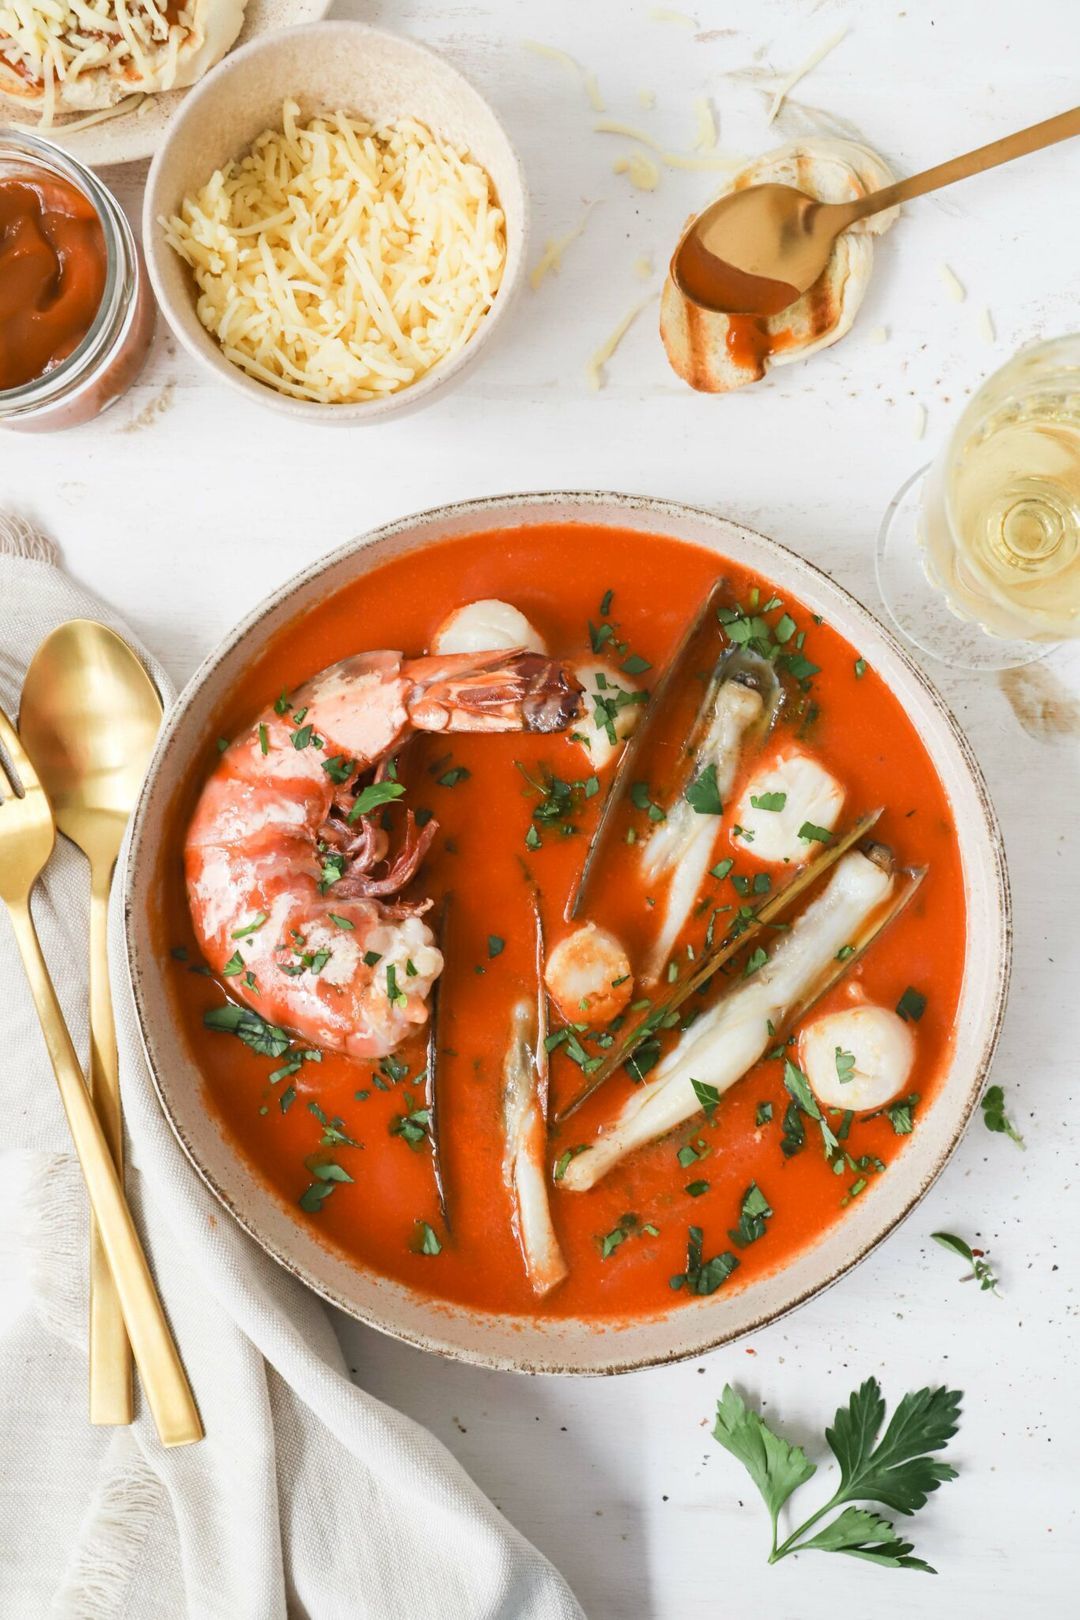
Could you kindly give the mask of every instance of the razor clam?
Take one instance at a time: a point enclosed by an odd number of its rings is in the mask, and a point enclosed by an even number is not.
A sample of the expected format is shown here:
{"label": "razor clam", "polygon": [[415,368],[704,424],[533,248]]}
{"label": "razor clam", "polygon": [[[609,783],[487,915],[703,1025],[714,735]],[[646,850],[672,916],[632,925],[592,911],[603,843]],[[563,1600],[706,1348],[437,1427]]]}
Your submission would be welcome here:
{"label": "razor clam", "polygon": [[718,580],[711,586],[653,691],[644,713],[624,747],[606,796],[602,810],[579,873],[569,896],[564,914],[567,921],[574,921],[583,913],[591,884],[611,836],[617,813],[631,786],[636,761],[641,757],[645,741],[656,733],[692,671],[702,666],[713,667],[717,656],[715,641],[724,636],[716,611],[726,594],[725,582]]}
{"label": "razor clam", "polygon": [[815,855],[751,915],[740,919],[741,926],[725,935],[720,941],[702,950],[688,975],[675,984],[669,994],[610,1048],[586,1085],[556,1115],[556,1124],[568,1117],[647,1039],[659,1028],[666,1027],[677,1010],[719,970],[767,927],[771,925],[834,864],[869,832],[883,813],[881,806],[860,818],[843,834]]}
{"label": "razor clam", "polygon": [[[429,998],[429,1017],[426,1064],[425,1102],[428,1112],[428,1129],[431,1145],[433,1173],[441,1217],[447,1232],[451,1230],[442,1166],[441,1138],[440,1057],[442,1029],[442,992],[443,978],[441,974],[434,982]],[[434,931],[436,945],[445,954],[447,945],[448,923],[451,896],[448,892],[443,899]]]}
{"label": "razor clam", "polygon": [[644,973],[646,980],[658,979],[696,902],[709,865],[722,811],[700,811],[688,798],[696,783],[699,792],[715,793],[715,802],[719,808],[733,787],[744,748],[752,733],[765,734],[776,717],[780,690],[774,669],[767,661],[744,649],[735,649],[722,656],[707,689],[685,746],[688,768],[672,801],[666,807],[666,816],[641,846],[641,867],[648,882],[669,882],[661,926],[649,954]]}
{"label": "razor clam", "polygon": [[[907,881],[899,882],[891,853],[883,846],[869,843],[843,856],[827,885],[779,940],[770,957],[697,1019],[660,1063],[656,1078],[635,1091],[593,1145],[569,1162],[561,1183],[568,1191],[586,1191],[633,1151],[664,1136],[704,1108],[708,1108],[761,1058],[769,1046],[847,971],[878,934],[907,905],[925,870],[902,874]],[[837,959],[851,945],[851,954]]]}
{"label": "razor clam", "polygon": [[536,925],[537,992],[535,1003],[522,998],[513,1008],[510,1040],[503,1063],[503,1113],[505,1136],[503,1174],[514,1204],[514,1224],[532,1291],[539,1296],[545,1295],[564,1280],[569,1271],[553,1226],[548,1193],[546,1112],[548,1058],[545,1045],[547,1024],[546,997],[542,976],[543,936],[538,907],[534,899]]}

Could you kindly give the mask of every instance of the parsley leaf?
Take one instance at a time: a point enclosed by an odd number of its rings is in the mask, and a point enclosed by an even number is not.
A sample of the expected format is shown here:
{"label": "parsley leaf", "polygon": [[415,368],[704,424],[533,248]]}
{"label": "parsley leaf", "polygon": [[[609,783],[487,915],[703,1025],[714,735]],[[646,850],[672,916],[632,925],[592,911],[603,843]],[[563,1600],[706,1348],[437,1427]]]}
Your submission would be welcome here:
{"label": "parsley leaf", "polygon": [[719,816],[724,812],[717,781],[717,768],[714,762],[705,767],[687,786],[684,793],[684,799],[697,814]]}
{"label": "parsley leaf", "polygon": [[940,1245],[964,1259],[972,1268],[969,1275],[961,1279],[962,1281],[977,1280],[981,1291],[989,1290],[998,1293],[997,1279],[987,1261],[983,1256],[983,1251],[974,1251],[967,1242],[954,1234],[943,1232],[936,1232],[930,1235]]}
{"label": "parsley leaf", "polygon": [[1005,1111],[1003,1088],[999,1084],[988,1088],[981,1101],[985,1126],[991,1131],[1006,1134],[1021,1148],[1026,1147],[1023,1138]]}
{"label": "parsley leaf", "polygon": [[[939,1485],[957,1477],[954,1467],[928,1454],[942,1449],[957,1431],[961,1393],[929,1388],[904,1396],[882,1436],[886,1407],[876,1380],[870,1377],[837,1412],[826,1438],[840,1466],[840,1483],[831,1498],[778,1546],[778,1516],[794,1492],[816,1472],[803,1450],[779,1437],[728,1385],[718,1405],[714,1439],[743,1463],[766,1503],[772,1523],[771,1564],[797,1550],[843,1552],[888,1567],[934,1572],[926,1562],[914,1556],[912,1544],[900,1539],[890,1521],[853,1502],[871,1502],[908,1515],[923,1507]],[[827,1524],[808,1535],[835,1507],[843,1510]]]}
{"label": "parsley leaf", "polygon": [[351,824],[366,814],[401,797],[406,792],[402,783],[390,781],[369,784],[356,797],[348,813],[347,820]]}
{"label": "parsley leaf", "polygon": [[704,1111],[707,1119],[711,1120],[720,1100],[720,1094],[718,1088],[713,1085],[691,1078],[691,1084],[699,1104]]}
{"label": "parsley leaf", "polygon": [[740,1219],[736,1228],[730,1230],[728,1235],[738,1247],[743,1248],[762,1237],[766,1231],[766,1220],[773,1215],[773,1211],[756,1183],[752,1182],[744,1194],[740,1211]]}
{"label": "parsley leaf", "polygon": [[784,809],[787,799],[787,793],[783,791],[770,791],[755,795],[751,795],[750,802],[753,807],[763,811],[778,812]]}
{"label": "parsley leaf", "polygon": [[909,985],[903,993],[896,1007],[896,1011],[900,1017],[908,1021],[918,1022],[924,1013],[927,1002],[926,996]]}

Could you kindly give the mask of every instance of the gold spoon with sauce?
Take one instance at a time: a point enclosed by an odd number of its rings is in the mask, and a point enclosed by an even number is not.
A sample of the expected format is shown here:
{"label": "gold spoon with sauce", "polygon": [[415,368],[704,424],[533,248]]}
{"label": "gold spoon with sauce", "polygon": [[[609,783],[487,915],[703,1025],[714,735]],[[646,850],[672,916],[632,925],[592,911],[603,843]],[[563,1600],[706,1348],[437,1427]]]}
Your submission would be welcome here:
{"label": "gold spoon with sauce", "polygon": [[817,281],[827,265],[836,237],[858,220],[1080,133],[1080,106],[851,202],[826,204],[793,187],[770,183],[746,188],[718,199],[692,221],[675,250],[670,267],[675,284],[691,301],[712,312],[764,316],[780,313]]}
{"label": "gold spoon with sauce", "polygon": [[[121,1176],[123,1136],[116,1039],[107,968],[107,913],[112,874],[130,814],[134,808],[162,718],[161,698],[137,657],[123,639],[100,623],[77,618],[56,628],[38,648],[25,677],[19,720],[19,733],[37,769],[60,831],[86,855],[90,865],[90,1090],[112,1157]],[[92,1222],[90,1276],[90,1421],[95,1424],[126,1424],[132,1421],[132,1361],[116,1288],[98,1232]]]}

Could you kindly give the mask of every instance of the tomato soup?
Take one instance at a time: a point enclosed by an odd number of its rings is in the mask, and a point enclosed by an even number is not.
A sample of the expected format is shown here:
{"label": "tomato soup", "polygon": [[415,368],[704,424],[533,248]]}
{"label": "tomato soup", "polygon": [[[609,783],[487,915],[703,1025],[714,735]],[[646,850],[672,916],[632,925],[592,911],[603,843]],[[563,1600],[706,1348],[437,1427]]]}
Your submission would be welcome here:
{"label": "tomato soup", "polygon": [[[703,548],[599,525],[540,525],[458,538],[383,563],[315,608],[268,644],[226,703],[172,819],[162,858],[161,950],[172,952],[170,984],[180,1025],[204,1079],[205,1106],[275,1196],[349,1260],[439,1299],[510,1313],[606,1318],[654,1313],[719,1286],[730,1292],[782,1267],[872,1192],[925,1116],[948,1063],[963,968],[965,919],[961,864],[948,800],[916,732],[885,683],[836,630],[765,580]],[[655,739],[589,884],[587,917],[619,941],[631,966],[633,1003],[612,1026],[588,1027],[549,1008],[550,1085],[543,1179],[566,1277],[542,1296],[531,1287],[506,1174],[505,1064],[515,1007],[537,1001],[536,905],[549,951],[571,932],[564,914],[616,768],[595,766],[573,732],[415,735],[396,757],[404,794],[383,813],[392,839],[405,807],[439,827],[405,898],[432,897],[429,925],[447,904],[438,1031],[437,1138],[446,1212],[440,1207],[426,1089],[426,1027],[381,1060],[352,1058],[299,1038],[284,1051],[257,1051],[214,1018],[239,996],[243,975],[214,975],[203,965],[184,887],[183,845],[195,804],[224,747],[280,697],[339,659],[385,646],[419,658],[452,608],[496,597],[520,610],[556,658],[613,665],[638,692],[651,693],[691,619],[716,580],[723,579],[731,640],[750,631],[796,695],[775,719],[768,746],[794,746],[821,764],[844,791],[838,833],[864,812],[884,807],[872,833],[901,867],[927,869],[909,903],[813,1006],[728,1089],[676,1129],[629,1154],[587,1191],[568,1190],[567,1168],[656,1069],[636,1077],[621,1064],[579,1109],[555,1123],[627,1024],[660,1004],[715,940],[788,879],[733,828],[748,759],[716,819],[710,868],[659,984],[640,983],[663,896],[643,875],[640,853],[670,800],[681,738]],[[799,1106],[801,1026],[853,1004],[899,1009],[916,1055],[902,1092],[878,1110]],[[755,971],[747,950],[682,1007],[707,1008]],[[656,1031],[652,1064],[680,1039],[681,1022]],[[810,826],[805,859],[827,847],[830,834]],[[785,923],[753,940],[765,959]]]}

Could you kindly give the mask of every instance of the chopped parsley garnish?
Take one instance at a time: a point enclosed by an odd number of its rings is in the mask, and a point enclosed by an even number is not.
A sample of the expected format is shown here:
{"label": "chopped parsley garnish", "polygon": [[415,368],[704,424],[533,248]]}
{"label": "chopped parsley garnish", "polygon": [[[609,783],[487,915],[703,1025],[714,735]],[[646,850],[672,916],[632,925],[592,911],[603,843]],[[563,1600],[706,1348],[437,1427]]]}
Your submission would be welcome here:
{"label": "chopped parsley garnish", "polygon": [[805,1145],[806,1135],[802,1115],[797,1103],[793,1099],[787,1106],[782,1124],[781,1150],[784,1156],[789,1158],[800,1152]]}
{"label": "chopped parsley garnish", "polygon": [[364,953],[362,960],[366,966],[373,967],[377,965],[382,959],[382,954],[373,950],[369,950]]}
{"label": "chopped parsley garnish", "polygon": [[416,1107],[410,1093],[406,1092],[403,1096],[407,1112],[395,1116],[388,1127],[390,1135],[400,1137],[415,1151],[420,1151],[429,1138],[431,1119],[430,1109],[424,1106]]}
{"label": "chopped parsley garnish", "polygon": [[410,1245],[412,1252],[427,1256],[438,1256],[442,1250],[442,1245],[436,1233],[429,1223],[418,1219],[415,1223],[415,1233]]}
{"label": "chopped parsley garnish", "polygon": [[789,672],[796,681],[801,682],[809,681],[812,677],[820,673],[820,667],[813,663],[800,652],[782,654],[777,662]]}
{"label": "chopped parsley garnish", "polygon": [[281,1095],[279,1101],[280,1113],[285,1114],[288,1112],[295,1100],[297,1095],[295,1086],[289,1085]]}
{"label": "chopped parsley garnish", "polygon": [[[818,1122],[827,1156],[838,1146],[838,1139],[822,1113],[805,1074],[789,1059],[785,1058],[783,1074],[784,1084],[799,1111]],[[788,1116],[784,1120],[785,1136],[788,1130]],[[782,1142],[782,1151],[788,1151]]]}
{"label": "chopped parsley garnish", "polygon": [[728,1250],[707,1261],[703,1261],[703,1233],[701,1227],[691,1226],[688,1231],[686,1272],[669,1278],[670,1287],[675,1291],[685,1287],[693,1294],[707,1296],[717,1291],[737,1267],[740,1261]]}
{"label": "chopped parsley garnish", "polygon": [[317,736],[311,723],[307,723],[290,733],[293,748],[300,752],[310,746],[317,748],[322,747],[322,739]]}
{"label": "chopped parsley garnish", "polygon": [[943,1232],[936,1232],[930,1235],[940,1245],[964,1259],[972,1268],[970,1275],[960,1279],[963,1281],[974,1280],[978,1282],[981,1291],[991,1291],[998,1295],[998,1281],[984,1255],[983,1250],[973,1250],[967,1242],[954,1234]]}
{"label": "chopped parsley garnish", "polygon": [[391,1006],[399,1010],[404,1010],[408,1005],[408,998],[405,992],[398,987],[396,973],[396,965],[392,963],[386,967],[386,990],[387,998]]}
{"label": "chopped parsley garnish", "polygon": [[255,916],[252,921],[232,931],[231,937],[236,940],[252,934],[262,928],[268,919],[265,912],[260,911]]}
{"label": "chopped parsley garnish", "polygon": [[774,1214],[772,1209],[756,1183],[752,1182],[744,1194],[740,1209],[740,1217],[737,1227],[730,1230],[728,1235],[738,1247],[743,1248],[762,1237],[766,1231],[766,1221]]}
{"label": "chopped parsley garnish", "polygon": [[383,781],[370,784],[357,795],[348,813],[347,820],[351,824],[363,816],[382,806],[400,798],[405,792],[404,784],[392,781]]}
{"label": "chopped parsley garnish", "polygon": [[600,653],[606,643],[614,637],[614,629],[610,624],[594,625],[590,619],[588,625],[589,638],[591,650],[595,653]]}
{"label": "chopped parsley garnish", "polygon": [[553,1179],[556,1183],[562,1180],[570,1163],[574,1157],[587,1150],[587,1144],[578,1144],[564,1151],[556,1161],[553,1171]]}
{"label": "chopped parsley garnish", "polygon": [[684,799],[697,814],[720,816],[724,812],[717,782],[717,768],[714,762],[705,767],[685,788]]}
{"label": "chopped parsley garnish", "polygon": [[632,653],[621,662],[620,667],[621,671],[631,676],[635,676],[645,673],[653,667],[649,661],[639,654]]}
{"label": "chopped parsley garnish", "polygon": [[339,928],[343,930],[354,930],[356,924],[349,919],[341,915],[333,913],[329,913],[330,920]]}
{"label": "chopped parsley garnish", "polygon": [[269,752],[269,744],[268,733],[266,724],[260,722],[258,726],[258,737],[260,749],[263,756],[267,756]]}
{"label": "chopped parsley garnish", "polygon": [[1021,1148],[1025,1147],[1024,1140],[1006,1112],[1003,1087],[999,1085],[989,1087],[981,1100],[984,1122],[987,1128],[993,1132],[1006,1134]]}
{"label": "chopped parsley garnish", "polygon": [[322,853],[322,866],[319,885],[320,892],[324,893],[344,875],[345,863],[345,857],[342,852],[334,850],[327,850]]}
{"label": "chopped parsley garnish", "polygon": [[854,666],[854,671],[856,679],[861,679],[865,672],[867,667],[866,661],[862,657],[855,659]]}
{"label": "chopped parsley garnish", "polygon": [[530,823],[525,835],[525,844],[528,849],[535,850],[541,848],[541,838],[538,830],[534,823]]}
{"label": "chopped parsley garnish", "polygon": [[[931,1492],[957,1476],[954,1467],[934,1457],[957,1432],[961,1395],[959,1391],[925,1388],[902,1399],[882,1436],[886,1408],[878,1383],[871,1377],[839,1408],[825,1438],[840,1467],[839,1483],[830,1500],[780,1543],[778,1525],[779,1514],[792,1495],[817,1471],[802,1449],[781,1437],[728,1385],[718,1405],[714,1439],[743,1464],[764,1499],[772,1524],[771,1564],[793,1552],[812,1550],[845,1553],[883,1566],[934,1572],[926,1562],[914,1556],[911,1542],[900,1539],[890,1521],[855,1502],[873,1502],[909,1516],[925,1505]],[[814,1528],[836,1507],[842,1511],[821,1529]]]}
{"label": "chopped parsley garnish", "polygon": [[850,944],[845,944],[836,952],[836,960],[841,961],[846,961],[855,954],[855,947]]}
{"label": "chopped parsley garnish", "polygon": [[452,767],[441,774],[436,779],[438,785],[448,788],[452,788],[471,777],[471,771],[466,767],[461,765]]}
{"label": "chopped parsley garnish", "polygon": [[259,1054],[275,1058],[281,1057],[290,1047],[290,1038],[283,1030],[271,1024],[251,1009],[228,1003],[220,1007],[209,1009],[204,1013],[204,1025],[211,1029],[235,1034]]}
{"label": "chopped parsley garnish", "polygon": [[697,1143],[687,1143],[678,1150],[676,1157],[681,1168],[686,1169],[708,1155],[709,1149],[701,1138]]}
{"label": "chopped parsley garnish", "polygon": [[927,997],[909,985],[903,993],[896,1007],[896,1011],[900,1017],[906,1020],[917,1022],[921,1019],[927,1004]]}
{"label": "chopped parsley garnish", "polygon": [[357,763],[355,759],[349,759],[342,755],[337,755],[321,762],[322,768],[335,784],[342,785],[348,782],[355,773],[357,768]]}
{"label": "chopped parsley garnish", "polygon": [[802,824],[798,832],[798,838],[808,842],[815,841],[825,844],[829,843],[833,836],[831,831],[807,821]]}
{"label": "chopped parsley garnish", "polygon": [[843,1084],[850,1083],[854,1076],[855,1062],[854,1054],[845,1051],[838,1045],[835,1049],[835,1063],[838,1081]]}
{"label": "chopped parsley garnish", "polygon": [[298,1199],[299,1207],[308,1213],[318,1213],[326,1199],[335,1191],[337,1183],[331,1179],[317,1179],[308,1186]]}
{"label": "chopped parsley garnish", "polygon": [[723,880],[731,871],[734,864],[734,858],[725,858],[720,861],[710,869],[709,875],[718,880]]}
{"label": "chopped parsley garnish", "polygon": [[223,976],[234,976],[242,972],[245,965],[242,957],[238,950],[226,963],[222,970]]}
{"label": "chopped parsley garnish", "polygon": [[630,1213],[623,1215],[613,1229],[596,1240],[600,1250],[601,1259],[607,1259],[624,1241],[638,1230],[639,1226],[638,1216]]}
{"label": "chopped parsley garnish", "polygon": [[696,1180],[687,1184],[684,1190],[690,1196],[695,1198],[703,1195],[710,1190],[710,1183],[706,1180]]}
{"label": "chopped parsley garnish", "polygon": [[609,588],[604,593],[599,606],[599,616],[605,618],[609,616],[613,600],[614,593],[613,589]]}
{"label": "chopped parsley garnish", "polygon": [[639,1043],[625,1061],[624,1067],[634,1081],[640,1082],[659,1060],[661,1051],[659,1039],[654,1036],[650,1036]]}
{"label": "chopped parsley garnish", "polygon": [[711,1120],[721,1097],[719,1091],[714,1085],[691,1078],[691,1084],[699,1104],[705,1113],[707,1119]]}
{"label": "chopped parsley garnish", "polygon": [[289,710],[289,694],[284,689],[273,705],[274,711],[277,715],[282,716]]}
{"label": "chopped parsley garnish", "polygon": [[753,843],[755,834],[752,829],[748,829],[736,823],[732,830],[732,836],[741,838],[745,843]]}
{"label": "chopped parsley garnish", "polygon": [[632,783],[630,791],[630,799],[634,806],[640,810],[647,812],[649,819],[655,822],[661,822],[666,820],[666,815],[660,806],[653,801],[647,782],[640,781]]}
{"label": "chopped parsley garnish", "polygon": [[768,953],[764,948],[759,946],[751,954],[747,960],[744,969],[744,978],[749,977],[762,968],[768,961]]}
{"label": "chopped parsley garnish", "polygon": [[787,793],[783,791],[769,791],[759,794],[752,794],[750,798],[751,805],[756,809],[769,812],[778,812],[783,810],[787,801]]}
{"label": "chopped parsley garnish", "polygon": [[762,1101],[757,1106],[755,1117],[755,1123],[756,1127],[761,1128],[766,1124],[770,1123],[773,1117],[774,1108],[772,1101]]}
{"label": "chopped parsley garnish", "polygon": [[505,947],[505,939],[495,934],[489,934],[487,938],[487,947],[489,959],[494,959],[501,955]]}

